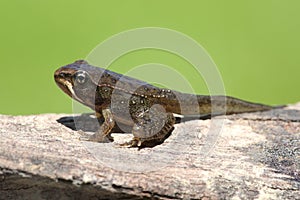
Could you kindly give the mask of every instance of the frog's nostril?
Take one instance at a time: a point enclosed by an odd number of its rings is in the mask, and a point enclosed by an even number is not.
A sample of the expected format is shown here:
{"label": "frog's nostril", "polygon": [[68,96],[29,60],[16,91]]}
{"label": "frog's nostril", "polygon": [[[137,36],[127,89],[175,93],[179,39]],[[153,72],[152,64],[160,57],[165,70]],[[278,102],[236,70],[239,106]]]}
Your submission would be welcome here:
{"label": "frog's nostril", "polygon": [[65,78],[66,76],[66,74],[61,72],[61,74],[60,72],[57,76],[60,78]]}
{"label": "frog's nostril", "polygon": [[65,79],[66,78],[66,74],[62,72],[57,71],[57,73],[56,71],[54,75],[55,79]]}

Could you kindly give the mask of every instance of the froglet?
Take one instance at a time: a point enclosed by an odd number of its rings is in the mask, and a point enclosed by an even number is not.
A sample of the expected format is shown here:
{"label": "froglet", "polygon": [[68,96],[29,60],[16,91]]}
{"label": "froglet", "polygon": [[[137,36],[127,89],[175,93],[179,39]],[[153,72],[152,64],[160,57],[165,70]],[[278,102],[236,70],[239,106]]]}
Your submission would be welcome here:
{"label": "froglet", "polygon": [[88,137],[87,140],[97,142],[109,142],[114,140],[110,135],[113,127],[119,123],[132,127],[133,140],[123,145],[131,147],[141,147],[154,146],[157,144],[162,143],[174,128],[175,120],[173,113],[182,115],[186,117],[198,115],[210,115],[229,114],[269,110],[275,107],[245,101],[235,98],[227,96],[215,96],[190,94],[154,86],[146,82],[142,81],[98,67],[92,66],[87,61],[79,60],[71,64],[62,67],[56,70],[54,74],[55,81],[60,88],[70,97],[94,110],[99,121],[103,121],[98,131]]}

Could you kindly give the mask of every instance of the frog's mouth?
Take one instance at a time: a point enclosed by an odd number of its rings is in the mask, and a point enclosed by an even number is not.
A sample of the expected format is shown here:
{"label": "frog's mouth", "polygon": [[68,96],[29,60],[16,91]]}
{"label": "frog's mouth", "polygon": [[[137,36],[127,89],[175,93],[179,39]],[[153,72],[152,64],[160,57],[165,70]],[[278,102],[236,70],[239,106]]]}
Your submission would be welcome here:
{"label": "frog's mouth", "polygon": [[73,84],[69,81],[65,79],[63,79],[56,77],[55,80],[58,86],[68,95],[72,98],[82,103],[84,102],[76,95],[76,94],[73,88]]}
{"label": "frog's mouth", "polygon": [[71,97],[72,97],[72,93],[69,88],[71,88],[70,86],[66,86],[70,84],[71,83],[67,83],[68,81],[64,79],[62,79],[55,75],[55,81],[57,85],[58,85],[61,90]]}
{"label": "frog's mouth", "polygon": [[80,102],[80,103],[84,103],[76,94],[73,88],[73,87],[72,83],[68,81],[65,81],[61,84],[60,82],[59,86],[61,89],[71,97],[76,100]]}
{"label": "frog's mouth", "polygon": [[73,89],[73,85],[68,81],[66,81],[64,85],[65,85],[65,86],[71,94],[71,97],[76,100],[84,104],[84,103],[76,94]]}

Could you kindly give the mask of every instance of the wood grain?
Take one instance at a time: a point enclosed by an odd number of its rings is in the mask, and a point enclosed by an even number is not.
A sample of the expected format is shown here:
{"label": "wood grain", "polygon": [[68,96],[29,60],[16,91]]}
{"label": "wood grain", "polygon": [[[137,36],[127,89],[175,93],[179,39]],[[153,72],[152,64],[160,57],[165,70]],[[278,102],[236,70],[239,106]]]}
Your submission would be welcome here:
{"label": "wood grain", "polygon": [[79,140],[80,134],[75,129],[92,132],[96,130],[97,124],[91,116],[87,115],[73,117],[69,114],[48,114],[24,116],[14,116],[0,115],[0,199],[172,199],[296,199],[300,197],[300,103],[284,108],[270,111],[217,117],[205,120],[193,120],[175,124],[175,129],[171,135],[164,143],[153,148],[146,148],[139,150],[135,148],[121,148],[116,144],[130,139],[130,134],[119,133],[113,134],[116,142],[103,144],[99,143],[84,142]]}

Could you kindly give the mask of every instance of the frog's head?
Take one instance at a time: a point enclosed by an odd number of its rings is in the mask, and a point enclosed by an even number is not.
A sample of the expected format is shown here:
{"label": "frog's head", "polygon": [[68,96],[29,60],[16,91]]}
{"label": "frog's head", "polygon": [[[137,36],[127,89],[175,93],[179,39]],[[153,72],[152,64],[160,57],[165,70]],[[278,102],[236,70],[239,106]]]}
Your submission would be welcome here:
{"label": "frog's head", "polygon": [[90,75],[90,73],[89,66],[87,62],[82,60],[79,60],[73,63],[62,67],[56,70],[54,74],[54,78],[57,85],[67,94],[74,99],[92,108],[94,108],[95,102],[95,95],[97,88],[97,84],[94,83]]}

